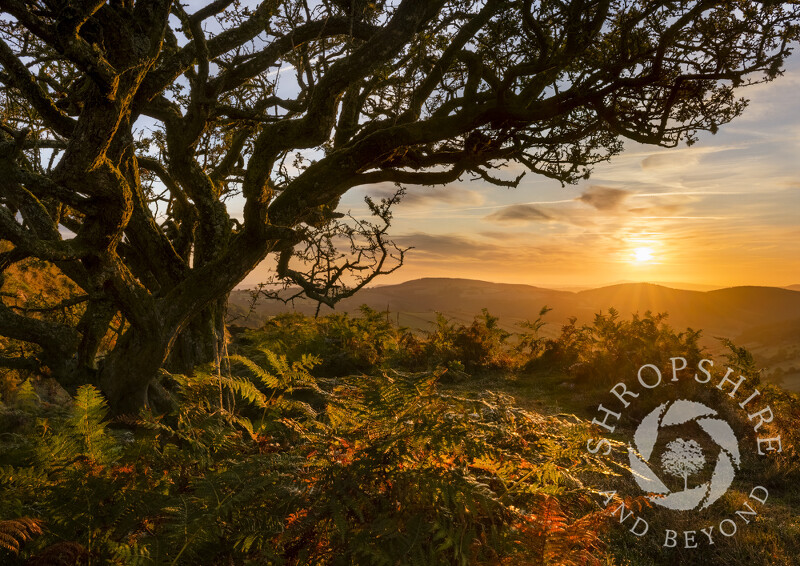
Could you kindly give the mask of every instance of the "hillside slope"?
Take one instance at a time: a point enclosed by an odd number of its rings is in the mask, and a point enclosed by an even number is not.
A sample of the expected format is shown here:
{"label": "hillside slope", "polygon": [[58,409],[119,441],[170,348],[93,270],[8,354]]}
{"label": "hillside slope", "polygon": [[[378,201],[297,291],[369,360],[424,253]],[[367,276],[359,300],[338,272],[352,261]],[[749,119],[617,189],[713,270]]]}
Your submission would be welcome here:
{"label": "hillside slope", "polygon": [[[543,333],[553,337],[572,315],[581,323],[591,321],[595,314],[613,307],[624,317],[648,311],[669,313],[669,324],[678,329],[690,328],[703,330],[702,343],[712,351],[720,351],[719,337],[730,338],[752,350],[758,362],[790,388],[800,391],[800,292],[784,288],[766,287],[736,287],[707,291],[680,290],[647,283],[627,283],[576,292],[548,289],[527,285],[494,283],[464,279],[427,278],[367,289],[337,305],[336,311],[355,313],[363,303],[378,311],[389,311],[391,319],[413,329],[428,330],[438,311],[461,323],[467,323],[484,308],[499,318],[502,328],[512,332],[519,330],[519,322],[536,318],[543,305],[551,307]],[[293,309],[278,302],[258,302],[248,317],[251,298],[248,291],[235,291],[230,298],[231,323],[259,327],[267,317]],[[294,310],[310,315],[314,314],[317,305],[309,301],[295,301]],[[331,313],[331,309],[323,307],[321,314]]]}
{"label": "hillside slope", "polygon": [[[381,311],[389,310],[393,317],[399,314],[409,326],[424,329],[437,310],[454,319],[468,321],[484,307],[508,325],[527,319],[534,319],[543,305],[553,308],[547,320],[559,324],[574,315],[581,321],[590,320],[594,314],[612,307],[625,316],[638,312],[668,312],[672,326],[702,328],[707,333],[722,333],[727,336],[736,336],[752,327],[774,324],[800,318],[800,292],[771,287],[735,287],[710,291],[679,290],[647,283],[629,283],[576,292],[554,290],[527,285],[492,283],[465,279],[425,278],[398,284],[365,289],[354,297],[341,302],[335,309],[341,312],[355,312],[362,303]],[[266,317],[293,309],[278,302],[260,301],[248,319],[238,319],[238,324],[259,325]],[[246,314],[250,301],[250,294],[246,291],[236,291],[231,297],[231,313],[237,317]],[[316,305],[309,301],[295,301],[294,310],[308,314],[314,314]],[[332,311],[323,307],[322,315]]]}

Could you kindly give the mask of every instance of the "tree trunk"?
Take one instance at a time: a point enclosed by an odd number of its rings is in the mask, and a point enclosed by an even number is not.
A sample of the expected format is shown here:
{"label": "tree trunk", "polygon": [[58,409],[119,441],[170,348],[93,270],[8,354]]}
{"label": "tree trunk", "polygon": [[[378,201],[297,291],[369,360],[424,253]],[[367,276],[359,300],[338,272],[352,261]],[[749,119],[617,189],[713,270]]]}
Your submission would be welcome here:
{"label": "tree trunk", "polygon": [[227,304],[227,295],[213,302],[197,315],[176,338],[170,352],[164,367],[171,373],[191,374],[196,366],[209,363],[219,364],[225,356],[225,319]]}
{"label": "tree trunk", "polygon": [[155,378],[168,353],[168,341],[157,333],[145,332],[136,328],[130,328],[122,336],[114,349],[104,360],[100,371],[98,383],[109,404],[112,414],[137,414],[139,409],[148,405],[148,391],[151,383]]}
{"label": "tree trunk", "polygon": [[176,337],[156,331],[146,331],[132,327],[126,331],[113,350],[105,359],[100,372],[98,384],[105,395],[113,414],[136,414],[140,408],[151,405],[153,394],[152,385],[162,367],[173,373],[191,374],[196,366],[209,363],[219,364],[225,356],[225,328],[224,324],[227,301],[227,296],[213,302],[199,313]]}

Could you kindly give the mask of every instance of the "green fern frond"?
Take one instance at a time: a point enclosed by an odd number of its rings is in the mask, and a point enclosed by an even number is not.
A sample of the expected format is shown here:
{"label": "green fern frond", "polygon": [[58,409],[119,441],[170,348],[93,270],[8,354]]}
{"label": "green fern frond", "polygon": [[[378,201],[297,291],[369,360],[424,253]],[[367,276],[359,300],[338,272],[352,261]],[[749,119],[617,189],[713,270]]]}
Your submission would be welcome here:
{"label": "green fern frond", "polygon": [[287,360],[286,356],[276,354],[270,350],[262,350],[262,352],[266,357],[269,363],[276,372],[281,376],[285,376],[291,373],[291,367]]}
{"label": "green fern frond", "polygon": [[135,542],[128,544],[119,544],[109,541],[108,544],[112,557],[113,563],[126,566],[142,566],[152,564],[152,561],[149,550],[145,547],[140,546]]}
{"label": "green fern frond", "polygon": [[106,402],[99,390],[91,385],[83,385],[77,391],[71,413],[66,423],[69,430],[79,442],[81,454],[94,461],[103,462],[113,459],[115,442],[107,433],[103,422],[108,410]]}
{"label": "green fern frond", "polygon": [[30,379],[26,379],[17,389],[14,404],[19,409],[29,412],[34,412],[41,406],[41,400],[34,388]]}
{"label": "green fern frond", "polygon": [[14,489],[28,489],[35,490],[43,488],[50,484],[47,471],[37,467],[22,467],[0,466],[0,487],[10,486]]}
{"label": "green fern frond", "polygon": [[259,379],[264,386],[273,389],[277,389],[282,385],[278,377],[273,375],[251,360],[245,357],[237,355],[231,355],[230,360],[238,363],[244,366],[255,376]]}
{"label": "green fern frond", "polygon": [[251,381],[242,378],[222,376],[216,376],[216,378],[222,386],[235,393],[244,400],[258,407],[263,408],[267,406],[267,398],[265,394],[254,385]]}

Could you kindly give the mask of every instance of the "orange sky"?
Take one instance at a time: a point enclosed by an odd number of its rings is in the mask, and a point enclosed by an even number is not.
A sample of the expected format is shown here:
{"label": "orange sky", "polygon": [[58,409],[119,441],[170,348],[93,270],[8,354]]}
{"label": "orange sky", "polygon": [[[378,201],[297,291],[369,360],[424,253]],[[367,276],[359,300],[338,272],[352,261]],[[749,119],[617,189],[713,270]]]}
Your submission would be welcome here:
{"label": "orange sky", "polygon": [[[577,286],[591,287],[621,281],[679,282],[715,286],[800,284],[800,150],[800,113],[795,99],[800,87],[800,58],[794,56],[785,75],[769,85],[758,85],[742,92],[752,100],[744,115],[713,136],[707,133],[693,146],[668,150],[627,143],[625,153],[596,168],[590,180],[563,188],[556,182],[529,174],[517,189],[505,189],[466,179],[443,188],[408,187],[408,196],[397,206],[392,234],[399,244],[413,247],[402,270],[375,282],[389,284],[425,276],[458,277],[556,287]],[[363,215],[365,194],[379,196],[393,190],[388,187],[354,188],[341,205]],[[266,264],[247,277],[246,286],[264,280],[269,270]],[[511,166],[503,173],[511,178],[519,172]]]}

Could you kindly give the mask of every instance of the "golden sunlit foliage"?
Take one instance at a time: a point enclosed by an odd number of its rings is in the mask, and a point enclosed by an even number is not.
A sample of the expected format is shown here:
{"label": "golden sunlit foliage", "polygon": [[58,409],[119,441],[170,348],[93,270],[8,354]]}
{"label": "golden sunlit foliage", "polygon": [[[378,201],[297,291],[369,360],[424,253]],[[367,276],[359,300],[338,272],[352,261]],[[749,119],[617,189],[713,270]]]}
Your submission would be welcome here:
{"label": "golden sunlit foliage", "polygon": [[2,445],[3,466],[0,470],[0,513],[7,517],[35,514],[45,530],[16,531],[15,553],[22,544],[25,556],[46,554],[57,541],[73,541],[86,556],[109,564],[217,564],[221,563],[340,564],[412,564],[536,563],[557,555],[559,563],[583,562],[603,547],[599,539],[603,513],[582,496],[580,473],[602,467],[583,452],[587,426],[518,409],[503,395],[487,393],[471,400],[442,392],[437,385],[439,374],[392,371],[333,379],[315,378],[309,373],[319,361],[307,355],[294,362],[265,350],[263,367],[237,355],[231,358],[232,374],[198,372],[193,376],[163,375],[175,391],[173,410],[167,415],[144,413],[121,429],[104,421],[106,403],[95,388],[83,386],[70,407],[45,407],[22,388],[13,409],[18,416],[13,442]]}
{"label": "golden sunlit foliage", "polygon": [[[609,477],[610,470],[583,449],[592,429],[574,416],[547,416],[517,407],[511,397],[468,384],[480,376],[513,373],[522,388],[554,374],[583,387],[589,398],[603,387],[604,351],[644,357],[654,332],[667,355],[687,346],[660,318],[648,315],[623,322],[612,312],[583,327],[565,326],[559,338],[545,340],[537,336],[543,320],[527,324],[519,337],[496,331],[495,319],[485,312],[470,325],[455,325],[442,318],[431,334],[414,336],[388,323],[382,314],[365,309],[360,319],[337,315],[316,320],[288,314],[274,319],[262,329],[238,332],[227,367],[220,372],[198,369],[192,376],[162,373],[160,386],[171,392],[168,411],[108,421],[105,400],[93,386],[82,386],[70,404],[51,404],[40,397],[29,380],[17,388],[15,399],[0,412],[4,434],[0,450],[0,510],[4,560],[45,564],[57,554],[104,564],[515,564],[622,564],[614,558],[624,556],[635,564],[653,564],[657,549],[644,546],[633,554],[609,527],[614,521],[593,497],[588,478]],[[800,472],[791,459],[796,439],[783,423],[800,417],[798,397],[761,384],[778,415],[788,457],[757,467],[758,480],[791,486]],[[729,364],[755,379],[757,373],[747,351],[730,344]],[[481,344],[481,348],[462,348],[463,362],[442,358],[443,344]],[[583,344],[579,359],[593,371],[571,375],[576,344]],[[444,377],[457,371],[462,376],[457,390],[442,383]],[[486,352],[498,354],[507,365],[499,367]]]}

